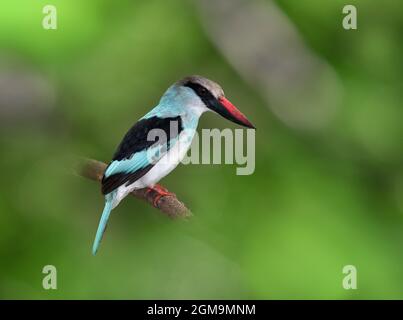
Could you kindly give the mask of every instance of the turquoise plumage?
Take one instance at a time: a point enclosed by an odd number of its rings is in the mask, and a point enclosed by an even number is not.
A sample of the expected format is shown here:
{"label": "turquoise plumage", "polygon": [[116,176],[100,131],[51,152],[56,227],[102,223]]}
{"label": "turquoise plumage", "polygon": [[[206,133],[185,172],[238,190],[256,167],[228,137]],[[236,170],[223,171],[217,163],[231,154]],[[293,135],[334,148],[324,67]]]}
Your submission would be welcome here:
{"label": "turquoise plumage", "polygon": [[93,245],[92,252],[94,256],[97,252],[101,241],[106,228],[107,224],[112,208],[113,199],[111,195],[110,193],[109,196],[109,200],[107,195],[106,199],[105,204],[101,217],[98,227]]}
{"label": "turquoise plumage", "polygon": [[[112,161],[105,171],[104,176],[106,178],[119,173],[129,174],[134,173],[137,171],[155,163],[167,152],[164,149],[164,145],[157,142],[156,146],[133,154],[129,159]],[[95,256],[99,246],[111,212],[115,205],[117,193],[114,191],[105,195],[105,205],[96,234],[92,251]]]}

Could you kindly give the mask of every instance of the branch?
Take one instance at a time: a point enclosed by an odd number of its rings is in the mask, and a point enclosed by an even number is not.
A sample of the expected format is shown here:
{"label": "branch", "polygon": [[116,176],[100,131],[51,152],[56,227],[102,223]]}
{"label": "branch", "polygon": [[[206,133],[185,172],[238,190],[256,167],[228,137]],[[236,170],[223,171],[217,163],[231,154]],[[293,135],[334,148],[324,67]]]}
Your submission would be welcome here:
{"label": "branch", "polygon": [[[145,188],[143,189],[134,190],[131,194],[132,195],[147,202],[154,207],[166,214],[171,218],[187,218],[192,216],[191,212],[182,202],[177,199],[176,195],[173,194],[161,196],[155,204],[158,194],[155,191]],[[88,159],[84,159],[80,164],[77,171],[80,176],[96,181],[100,182],[102,179],[105,170],[107,166],[105,163],[96,160]]]}

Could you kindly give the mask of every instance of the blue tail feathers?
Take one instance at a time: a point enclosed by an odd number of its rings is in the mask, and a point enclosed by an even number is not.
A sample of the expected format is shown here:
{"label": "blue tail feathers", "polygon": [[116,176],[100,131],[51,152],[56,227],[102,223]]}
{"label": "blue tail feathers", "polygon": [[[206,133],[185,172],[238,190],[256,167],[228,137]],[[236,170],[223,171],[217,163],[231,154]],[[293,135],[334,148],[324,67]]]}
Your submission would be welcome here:
{"label": "blue tail feathers", "polygon": [[106,199],[105,206],[99,223],[92,250],[94,256],[97,252],[103,235],[106,228],[107,224],[112,208],[112,204],[113,200],[111,199]]}

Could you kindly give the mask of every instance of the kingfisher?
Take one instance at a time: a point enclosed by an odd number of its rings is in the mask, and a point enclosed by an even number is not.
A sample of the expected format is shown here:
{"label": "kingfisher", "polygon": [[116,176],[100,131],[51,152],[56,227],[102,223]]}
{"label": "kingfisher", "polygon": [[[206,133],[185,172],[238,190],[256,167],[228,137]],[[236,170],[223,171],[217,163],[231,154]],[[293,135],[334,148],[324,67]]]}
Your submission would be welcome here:
{"label": "kingfisher", "polygon": [[130,128],[119,145],[111,161],[105,170],[102,180],[102,192],[105,197],[105,205],[100,220],[93,245],[92,252],[95,256],[97,252],[111,212],[132,190],[147,188],[156,192],[156,199],[171,193],[156,183],[171,172],[181,162],[191,145],[192,140],[196,131],[200,116],[207,111],[212,111],[233,122],[246,127],[255,129],[251,122],[225,97],[223,90],[217,83],[198,75],[192,75],[184,78],[171,85],[163,95],[157,105]]}

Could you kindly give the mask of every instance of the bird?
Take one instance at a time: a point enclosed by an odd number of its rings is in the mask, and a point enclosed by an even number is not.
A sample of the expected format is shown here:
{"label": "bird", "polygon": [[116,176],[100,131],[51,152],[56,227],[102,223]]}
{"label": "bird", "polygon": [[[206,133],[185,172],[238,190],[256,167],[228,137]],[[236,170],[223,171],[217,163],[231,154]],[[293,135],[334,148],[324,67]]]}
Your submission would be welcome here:
{"label": "bird", "polygon": [[104,173],[102,180],[102,192],[105,198],[105,203],[92,248],[93,255],[97,254],[111,212],[132,190],[147,188],[157,193],[157,199],[162,196],[170,194],[166,189],[156,183],[171,172],[181,161],[190,147],[192,140],[197,128],[200,116],[207,111],[212,111],[233,122],[242,126],[255,129],[254,125],[225,97],[223,89],[215,82],[199,75],[192,75],[184,78],[171,85],[162,96],[158,104],[130,128],[118,146]]}

